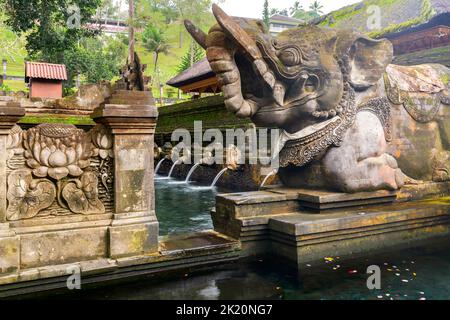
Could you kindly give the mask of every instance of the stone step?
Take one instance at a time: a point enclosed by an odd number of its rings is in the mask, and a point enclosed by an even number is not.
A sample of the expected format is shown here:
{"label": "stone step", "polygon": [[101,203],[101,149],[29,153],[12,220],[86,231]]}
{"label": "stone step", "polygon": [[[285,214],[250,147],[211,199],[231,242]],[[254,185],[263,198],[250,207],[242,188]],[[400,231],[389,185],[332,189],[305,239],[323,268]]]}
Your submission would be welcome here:
{"label": "stone step", "polygon": [[108,104],[116,104],[135,105],[153,105],[154,103],[154,99],[132,99],[118,98],[115,97],[108,99]]}
{"label": "stone step", "polygon": [[113,96],[117,96],[130,97],[130,96],[135,97],[153,97],[152,92],[150,91],[140,91],[122,90],[116,90],[113,94]]}

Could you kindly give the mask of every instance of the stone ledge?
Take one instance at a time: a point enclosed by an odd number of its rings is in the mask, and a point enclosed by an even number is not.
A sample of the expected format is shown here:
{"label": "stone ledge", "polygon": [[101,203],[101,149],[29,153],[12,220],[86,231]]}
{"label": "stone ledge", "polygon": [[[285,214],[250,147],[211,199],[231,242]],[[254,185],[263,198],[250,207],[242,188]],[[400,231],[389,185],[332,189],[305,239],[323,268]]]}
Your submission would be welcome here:
{"label": "stone ledge", "polygon": [[[166,248],[162,247],[159,253],[112,259],[102,258],[80,262],[18,270],[16,274],[0,275],[0,297],[4,297],[41,291],[65,288],[69,269],[74,266],[80,268],[82,285],[119,280],[153,274],[157,275],[179,271],[194,267],[207,267],[236,261],[240,256],[240,242],[211,231],[197,234],[180,237],[164,238],[162,243],[166,243]],[[189,238],[204,239],[197,241],[196,246],[186,248],[186,243],[182,240]],[[178,249],[177,244],[183,245]]]}
{"label": "stone ledge", "polygon": [[272,250],[272,254],[281,256],[297,264],[301,263],[318,261],[327,256],[335,256],[346,257],[358,253],[366,253],[375,250],[387,250],[393,246],[413,242],[420,239],[430,239],[450,235],[450,200],[440,201],[420,201],[379,206],[370,210],[363,211],[355,209],[343,212],[315,215],[298,213],[284,216],[273,217],[269,222],[271,244],[277,250]]}
{"label": "stone ledge", "polygon": [[400,221],[425,218],[429,216],[445,216],[450,217],[450,202],[444,203],[435,203],[432,201],[427,201],[399,204],[385,205],[369,209],[359,209],[345,210],[340,212],[315,215],[304,213],[298,213],[276,217],[272,217],[269,222],[269,227],[273,230],[293,235],[302,235],[302,236],[339,230],[347,230],[364,226],[368,226],[383,225]]}
{"label": "stone ledge", "polygon": [[91,117],[95,119],[98,118],[110,117],[115,118],[158,118],[158,112],[156,106],[146,105],[120,104],[105,104],[105,105],[95,109]]}

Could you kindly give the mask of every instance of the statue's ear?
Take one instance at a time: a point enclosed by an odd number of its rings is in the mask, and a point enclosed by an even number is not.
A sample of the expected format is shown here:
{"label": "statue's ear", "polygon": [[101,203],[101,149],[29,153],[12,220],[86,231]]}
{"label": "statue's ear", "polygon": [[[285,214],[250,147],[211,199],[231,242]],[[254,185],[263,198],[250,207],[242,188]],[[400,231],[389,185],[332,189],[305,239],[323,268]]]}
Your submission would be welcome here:
{"label": "statue's ear", "polygon": [[357,89],[363,89],[373,85],[381,78],[388,64],[390,64],[393,58],[393,47],[390,41],[386,39],[375,40],[364,37],[358,37],[351,46],[349,51],[350,82],[353,87]]}

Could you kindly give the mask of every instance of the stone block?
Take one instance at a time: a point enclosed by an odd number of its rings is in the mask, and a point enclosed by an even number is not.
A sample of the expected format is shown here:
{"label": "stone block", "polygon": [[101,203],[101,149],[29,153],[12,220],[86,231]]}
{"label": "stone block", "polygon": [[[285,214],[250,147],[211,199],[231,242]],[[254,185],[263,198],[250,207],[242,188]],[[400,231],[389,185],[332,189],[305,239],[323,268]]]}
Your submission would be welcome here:
{"label": "stone block", "polygon": [[274,249],[272,253],[283,257],[292,262],[299,264],[321,260],[328,256],[339,256],[343,258],[378,251],[387,250],[391,247],[414,243],[416,241],[450,235],[450,207],[448,203],[429,201],[427,202],[413,202],[382,206],[363,211],[356,209],[317,215],[297,213],[280,217],[273,217],[269,222],[270,236]]}
{"label": "stone block", "polygon": [[26,234],[21,235],[20,244],[21,268],[29,268],[70,263],[87,260],[91,260],[107,256],[107,227],[100,227],[98,228],[87,228],[79,230],[65,230],[50,232]]}
{"label": "stone block", "polygon": [[382,190],[371,192],[348,193],[324,191],[302,189],[298,191],[298,199],[301,205],[305,207],[317,210],[322,210],[333,209],[356,206],[366,206],[376,204],[393,202],[396,198],[397,192],[393,191]]}
{"label": "stone block", "polygon": [[19,237],[15,236],[11,237],[0,238],[0,275],[16,273],[19,269],[20,259],[20,252]]}
{"label": "stone block", "polygon": [[135,255],[141,255],[156,252],[158,249],[158,245],[159,225],[157,221],[132,225],[123,225],[113,226],[109,228],[109,234],[110,252],[109,254],[111,258],[116,258]]}

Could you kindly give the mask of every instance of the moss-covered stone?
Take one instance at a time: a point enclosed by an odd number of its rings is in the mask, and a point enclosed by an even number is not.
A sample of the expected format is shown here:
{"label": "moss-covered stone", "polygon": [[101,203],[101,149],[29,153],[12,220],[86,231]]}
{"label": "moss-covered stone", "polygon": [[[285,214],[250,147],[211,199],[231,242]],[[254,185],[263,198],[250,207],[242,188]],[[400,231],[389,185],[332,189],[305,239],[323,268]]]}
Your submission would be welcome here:
{"label": "moss-covered stone", "polygon": [[95,122],[87,115],[66,115],[46,114],[30,115],[28,114],[20,119],[19,124],[29,124],[52,123],[70,124],[77,125],[84,125],[88,126],[91,125],[95,125]]}
{"label": "moss-covered stone", "polygon": [[201,121],[203,130],[211,128],[225,129],[226,128],[245,128],[252,125],[250,120],[238,118],[232,113],[227,111],[224,104],[224,100],[222,96],[213,96],[169,106],[162,107],[158,108],[159,116],[156,132],[156,134],[169,134],[175,130],[182,128],[189,130],[193,130],[195,121]]}
{"label": "moss-covered stone", "polygon": [[[439,9],[435,9],[431,0],[367,0],[362,2],[344,7],[328,14],[320,20],[319,25],[340,28],[356,29],[358,31],[367,33],[370,37],[377,38],[381,38],[388,34],[398,32],[411,27],[425,22],[429,20],[438,13]],[[382,14],[380,28],[376,30],[370,30],[366,24],[372,12],[368,10],[370,6],[375,6],[379,8]]]}
{"label": "moss-covered stone", "polygon": [[421,12],[419,16],[413,19],[408,20],[402,23],[396,24],[392,24],[385,28],[381,30],[368,33],[369,36],[375,38],[380,38],[387,34],[398,32],[408,28],[425,22],[432,18],[436,13],[431,5],[430,0],[424,0],[422,4]]}

